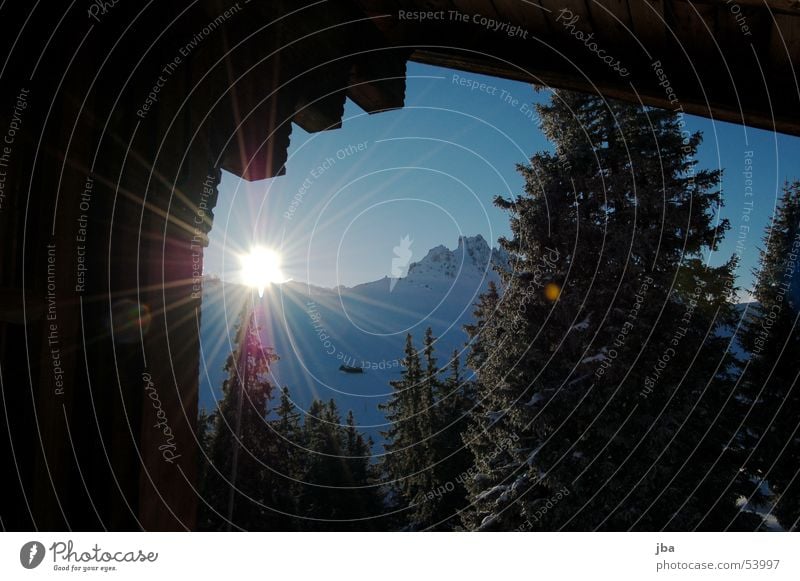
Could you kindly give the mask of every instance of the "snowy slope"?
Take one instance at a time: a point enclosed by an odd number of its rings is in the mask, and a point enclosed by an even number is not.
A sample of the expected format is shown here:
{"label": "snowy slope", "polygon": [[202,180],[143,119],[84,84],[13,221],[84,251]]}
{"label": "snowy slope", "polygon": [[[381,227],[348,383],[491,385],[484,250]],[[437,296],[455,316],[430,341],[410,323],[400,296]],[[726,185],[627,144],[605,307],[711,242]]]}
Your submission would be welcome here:
{"label": "snowy slope", "polygon": [[[492,264],[507,265],[507,258],[501,250],[494,249],[480,236],[460,238],[454,251],[442,246],[431,249],[423,259],[409,265],[406,277],[398,279],[385,278],[351,288],[326,289],[292,282],[268,290],[258,304],[264,344],[273,346],[280,359],[273,367],[273,384],[288,386],[297,406],[305,411],[313,398],[336,399],[343,413],[352,409],[360,425],[378,441],[378,432],[386,427],[378,405],[386,400],[391,391],[389,380],[398,378],[407,333],[412,333],[416,345],[420,347],[426,327],[431,326],[437,338],[436,351],[440,366],[446,367],[453,349],[463,350],[466,337],[462,326],[471,321],[473,306],[490,281],[499,281]],[[243,287],[206,279],[202,309],[201,344],[202,349],[200,406],[212,410],[225,376],[222,368],[234,342],[236,318],[246,302],[253,305],[254,295]],[[364,367],[364,374],[344,373],[338,369],[343,365]],[[461,352],[462,364],[467,353]]]}

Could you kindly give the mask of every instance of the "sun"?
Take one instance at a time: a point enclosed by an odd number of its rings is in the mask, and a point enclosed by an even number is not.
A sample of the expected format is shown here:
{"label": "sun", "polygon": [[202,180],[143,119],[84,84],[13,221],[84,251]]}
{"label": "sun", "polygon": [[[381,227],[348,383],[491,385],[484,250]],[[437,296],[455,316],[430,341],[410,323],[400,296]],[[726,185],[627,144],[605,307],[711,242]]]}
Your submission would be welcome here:
{"label": "sun", "polygon": [[242,283],[258,290],[259,296],[263,296],[264,289],[272,284],[281,284],[288,281],[281,269],[282,258],[278,252],[272,249],[258,246],[251,249],[249,253],[240,256],[241,269],[240,274]]}

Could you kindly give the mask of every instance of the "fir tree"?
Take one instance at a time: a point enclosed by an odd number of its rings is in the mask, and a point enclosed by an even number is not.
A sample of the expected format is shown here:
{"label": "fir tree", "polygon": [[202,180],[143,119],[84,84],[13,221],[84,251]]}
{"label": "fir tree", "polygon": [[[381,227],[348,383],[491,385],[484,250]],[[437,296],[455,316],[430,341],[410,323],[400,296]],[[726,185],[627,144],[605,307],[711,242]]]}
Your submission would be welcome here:
{"label": "fir tree", "polygon": [[438,530],[454,530],[460,528],[460,513],[468,505],[466,484],[473,471],[472,455],[462,440],[462,433],[467,430],[467,422],[474,404],[472,389],[472,382],[467,379],[461,369],[458,350],[453,350],[447,371],[447,379],[438,381],[435,398],[434,429],[432,444],[433,469],[434,473],[433,482],[441,493],[437,498],[434,494],[434,509],[427,527]]}
{"label": "fir tree", "polygon": [[[201,506],[200,527],[207,530],[223,530],[233,527],[248,530],[272,530],[279,519],[273,509],[273,493],[277,484],[270,466],[274,463],[274,450],[267,435],[270,431],[266,419],[273,388],[268,379],[270,365],[279,358],[270,349],[262,345],[254,316],[246,305],[240,317],[239,334],[235,351],[229,355],[225,366],[228,376],[223,385],[223,396],[216,411],[203,423],[212,426],[209,432],[204,431],[209,461],[205,467],[204,500]],[[229,520],[229,513],[232,506],[233,512]]]}
{"label": "fir tree", "polygon": [[197,479],[202,489],[208,475],[211,445],[214,425],[214,416],[202,408],[198,415],[196,432],[200,451],[200,457],[198,461],[198,474]]}
{"label": "fir tree", "polygon": [[487,357],[487,353],[484,348],[486,343],[480,340],[480,334],[485,326],[493,323],[494,319],[493,315],[499,304],[499,294],[496,286],[494,282],[490,281],[487,286],[487,291],[480,296],[473,311],[474,322],[470,324],[466,324],[464,328],[469,338],[468,344],[469,350],[467,356],[467,366],[476,371],[484,365]]}
{"label": "fir tree", "polygon": [[352,410],[350,410],[347,415],[345,432],[346,436],[345,452],[347,463],[349,478],[353,483],[367,483],[370,479],[370,475],[369,458],[372,444],[370,440],[365,441],[363,435],[357,430],[356,423]]}
{"label": "fir tree", "polygon": [[273,495],[274,507],[283,515],[282,524],[286,530],[297,530],[301,524],[296,517],[300,508],[297,503],[302,487],[302,480],[306,472],[308,460],[301,416],[291,399],[288,387],[283,387],[279,403],[275,413],[275,419],[270,422],[274,436],[274,472],[279,483]]}
{"label": "fir tree", "polygon": [[304,479],[304,486],[300,500],[301,514],[307,518],[306,527],[310,530],[326,530],[333,523],[315,522],[314,519],[323,519],[334,522],[343,519],[341,507],[337,497],[336,486],[344,480],[344,471],[341,460],[342,450],[340,418],[335,402],[332,400],[327,404],[315,399],[309,407],[304,426],[305,436],[309,452],[308,466]]}
{"label": "fir tree", "polygon": [[348,413],[347,425],[343,427],[338,407],[333,399],[326,404],[316,400],[310,406],[304,427],[305,437],[309,451],[307,466],[299,502],[301,515],[305,518],[303,528],[307,530],[370,530],[374,525],[373,518],[380,513],[381,502],[369,462],[371,452],[369,443],[357,429],[352,413]]}
{"label": "fir tree", "polygon": [[439,497],[434,496],[434,500],[422,496],[432,491],[437,491],[444,482],[439,480],[441,473],[437,468],[438,456],[436,448],[436,438],[438,431],[434,394],[440,390],[437,362],[434,351],[435,338],[429,326],[424,335],[422,352],[424,363],[421,381],[416,385],[410,385],[411,395],[415,401],[413,407],[415,411],[408,423],[415,425],[414,430],[419,439],[415,445],[409,459],[411,465],[410,480],[414,484],[416,492],[409,500],[416,501],[412,519],[412,526],[419,530],[428,528],[435,521]]}
{"label": "fir tree", "polygon": [[348,493],[350,497],[350,518],[361,519],[361,522],[351,524],[351,528],[355,530],[376,530],[377,519],[382,513],[383,504],[376,472],[376,467],[371,464],[373,442],[358,431],[355,418],[351,409],[347,415],[345,432],[346,438],[345,448],[347,472],[348,479],[347,484],[354,488]]}
{"label": "fir tree", "polygon": [[715,329],[732,320],[732,261],[716,269],[705,266],[705,255],[716,248],[728,225],[713,216],[721,201],[718,171],[697,170],[695,156],[702,136],[682,133],[682,119],[673,113],[614,102],[595,96],[558,91],[549,105],[538,106],[544,132],[555,146],[555,153],[539,152],[520,171],[526,181],[525,194],[512,199],[497,198],[496,204],[510,213],[511,237],[499,240],[510,256],[512,268],[501,273],[503,299],[485,297],[478,316],[486,319],[472,329],[473,361],[477,366],[479,412],[465,437],[475,457],[477,473],[469,486],[474,509],[464,514],[465,525],[482,529],[653,529],[720,528],[735,511],[734,496],[723,484],[736,470],[725,448],[741,415],[733,394],[732,360]]}
{"label": "fir tree", "polygon": [[425,495],[429,490],[428,473],[430,466],[426,464],[428,448],[420,421],[420,414],[424,411],[421,404],[427,397],[420,397],[420,392],[424,393],[425,373],[421,368],[419,354],[413,343],[413,338],[409,333],[406,339],[405,354],[402,364],[403,369],[400,380],[390,381],[393,393],[389,401],[379,406],[385,413],[386,419],[390,426],[382,435],[385,439],[382,471],[387,482],[389,504],[395,510],[406,509],[406,523],[412,528],[417,528],[425,518]]}
{"label": "fir tree", "polygon": [[507,420],[503,407],[507,404],[497,391],[482,383],[482,378],[489,382],[495,365],[489,361],[498,355],[491,346],[505,339],[506,331],[497,312],[500,305],[500,297],[496,285],[491,281],[486,291],[479,299],[473,312],[474,322],[464,326],[469,338],[467,364],[476,374],[474,385],[474,404],[469,422],[462,434],[463,442],[472,455],[473,469],[464,482],[470,502],[468,508],[461,513],[461,519],[468,530],[477,530],[495,510],[497,498],[494,492],[510,477],[513,460],[510,455],[510,448],[519,438]]}
{"label": "fir tree", "polygon": [[436,340],[430,327],[424,336],[422,355],[425,363],[422,367],[410,334],[407,339],[402,380],[391,382],[395,390],[392,399],[383,407],[392,426],[384,435],[386,439],[383,467],[385,475],[393,484],[394,509],[406,508],[404,526],[414,530],[454,530],[459,524],[458,514],[466,505],[465,483],[472,458],[461,442],[461,433],[471,406],[469,382],[462,381],[457,350],[449,366],[450,374],[446,380],[441,379],[434,347]]}
{"label": "fir tree", "polygon": [[[741,441],[742,471],[735,489],[741,491],[741,509],[775,515],[785,530],[797,529],[800,513],[800,484],[798,474],[800,467],[800,389],[796,357],[800,350],[800,335],[798,316],[800,312],[800,269],[797,264],[800,253],[800,181],[785,185],[783,195],[772,223],[765,233],[765,248],[761,253],[754,294],[757,304],[749,305],[741,334],[741,343],[751,356],[744,369],[743,396],[748,407],[747,417],[740,433]],[[757,526],[766,526],[759,518]]]}

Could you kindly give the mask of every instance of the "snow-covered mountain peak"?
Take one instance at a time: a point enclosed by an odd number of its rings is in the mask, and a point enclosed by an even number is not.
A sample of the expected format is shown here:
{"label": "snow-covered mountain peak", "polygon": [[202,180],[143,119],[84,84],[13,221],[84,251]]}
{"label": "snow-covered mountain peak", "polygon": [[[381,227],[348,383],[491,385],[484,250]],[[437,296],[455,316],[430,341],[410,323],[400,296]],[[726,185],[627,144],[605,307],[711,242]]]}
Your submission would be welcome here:
{"label": "snow-covered mountain peak", "polygon": [[470,237],[468,236],[459,236],[458,241],[458,250],[464,246],[471,248],[488,248],[489,246],[487,242],[480,233],[475,236]]}
{"label": "snow-covered mountain peak", "polygon": [[496,264],[504,265],[507,261],[505,257],[505,253],[498,249],[493,250],[482,235],[471,236],[460,236],[456,247],[453,251],[442,245],[432,248],[422,260],[410,264],[405,282],[410,283],[423,281],[428,282],[437,279],[446,280],[461,277],[482,276],[493,272],[492,266]]}
{"label": "snow-covered mountain peak", "polygon": [[462,254],[466,257],[465,262],[469,262],[478,266],[485,267],[488,262],[491,258],[491,249],[485,239],[479,234],[473,237],[459,236],[458,245],[455,254],[460,258]]}

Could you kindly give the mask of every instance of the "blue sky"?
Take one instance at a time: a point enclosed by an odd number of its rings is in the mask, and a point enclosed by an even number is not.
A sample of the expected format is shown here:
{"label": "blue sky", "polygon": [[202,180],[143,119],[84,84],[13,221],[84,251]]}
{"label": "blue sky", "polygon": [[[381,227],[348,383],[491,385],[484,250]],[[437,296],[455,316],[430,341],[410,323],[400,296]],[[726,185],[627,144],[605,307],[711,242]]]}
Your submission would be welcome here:
{"label": "blue sky", "polygon": [[[493,196],[521,193],[523,182],[515,170],[516,163],[526,163],[533,152],[552,148],[537,127],[531,104],[548,100],[549,91],[536,92],[528,84],[408,63],[405,109],[368,116],[348,100],[342,129],[310,135],[294,125],[285,176],[250,184],[224,173],[205,262],[205,272],[236,281],[237,255],[258,244],[281,249],[284,273],[290,278],[322,286],[353,285],[389,275],[394,248],[406,234],[412,239],[412,260],[418,260],[439,243],[454,249],[459,235],[483,235],[489,242],[508,232],[508,217],[492,205]],[[743,249],[739,286],[749,288],[762,239],[784,180],[800,177],[800,139],[792,137],[687,115],[687,128],[704,132],[704,142],[698,155],[701,168],[724,168],[723,187],[726,203],[720,215],[731,220],[732,228],[716,256],[710,257],[713,264],[722,263],[734,253],[741,226],[750,226],[742,235]],[[752,151],[754,197],[745,199],[745,156]],[[746,201],[754,201],[749,221],[742,219]],[[460,79],[486,84],[475,89],[459,84]]]}

